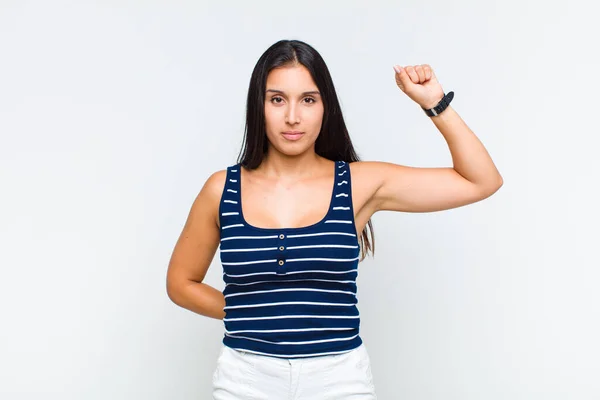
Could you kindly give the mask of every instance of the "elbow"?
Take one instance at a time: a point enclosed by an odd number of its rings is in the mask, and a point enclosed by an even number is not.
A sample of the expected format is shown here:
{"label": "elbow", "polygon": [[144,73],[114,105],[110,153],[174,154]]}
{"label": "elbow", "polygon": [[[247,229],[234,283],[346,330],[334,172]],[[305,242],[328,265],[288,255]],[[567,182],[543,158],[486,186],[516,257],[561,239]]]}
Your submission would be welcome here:
{"label": "elbow", "polygon": [[502,187],[504,182],[502,176],[498,173],[497,177],[482,189],[482,194],[483,198],[485,198],[489,197],[495,193]]}
{"label": "elbow", "polygon": [[492,186],[493,189],[492,194],[499,190],[503,185],[504,182],[502,177],[498,172],[498,174],[493,185]]}
{"label": "elbow", "polygon": [[504,182],[502,176],[498,173],[497,179],[496,182],[496,187],[494,191],[495,192],[499,190],[503,185]]}
{"label": "elbow", "polygon": [[166,283],[166,292],[169,299],[174,303],[178,305],[180,305],[180,301],[181,295],[180,285],[176,284],[173,279],[171,279],[167,278]]}

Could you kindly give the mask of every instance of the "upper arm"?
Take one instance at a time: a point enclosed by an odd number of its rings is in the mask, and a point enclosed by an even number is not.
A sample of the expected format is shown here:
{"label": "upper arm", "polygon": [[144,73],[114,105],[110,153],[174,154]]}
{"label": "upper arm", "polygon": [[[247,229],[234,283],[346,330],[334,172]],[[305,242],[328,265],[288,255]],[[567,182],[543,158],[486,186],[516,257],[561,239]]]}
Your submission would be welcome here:
{"label": "upper arm", "polygon": [[169,263],[167,275],[167,290],[170,297],[176,296],[178,289],[182,285],[186,285],[189,281],[202,282],[218,247],[220,240],[220,229],[218,225],[218,214],[221,196],[225,184],[226,170],[215,172],[209,177],[194,201],[182,231],[177,241]]}
{"label": "upper arm", "polygon": [[380,210],[414,212],[426,212],[439,211],[459,207],[479,201],[491,195],[494,191],[482,188],[463,177],[451,167],[435,168],[412,167],[383,162],[360,162],[359,175],[369,182],[370,202],[373,213]]}

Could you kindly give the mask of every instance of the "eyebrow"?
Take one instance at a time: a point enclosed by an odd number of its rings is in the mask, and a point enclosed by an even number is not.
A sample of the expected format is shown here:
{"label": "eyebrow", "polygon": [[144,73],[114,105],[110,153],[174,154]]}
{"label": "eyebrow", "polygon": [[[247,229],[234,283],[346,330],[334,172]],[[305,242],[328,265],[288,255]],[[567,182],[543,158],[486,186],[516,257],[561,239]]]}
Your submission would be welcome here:
{"label": "eyebrow", "polygon": [[[304,92],[300,95],[304,96],[307,95],[320,95],[320,92],[318,91],[306,91],[308,92]],[[274,89],[267,89],[266,92],[272,92],[281,94],[285,94],[283,91]]]}

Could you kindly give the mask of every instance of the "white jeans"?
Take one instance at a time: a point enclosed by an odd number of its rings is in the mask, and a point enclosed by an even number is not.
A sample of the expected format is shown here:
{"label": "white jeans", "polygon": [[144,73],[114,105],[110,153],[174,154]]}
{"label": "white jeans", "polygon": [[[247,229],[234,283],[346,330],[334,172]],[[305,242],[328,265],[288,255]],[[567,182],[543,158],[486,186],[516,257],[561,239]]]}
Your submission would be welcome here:
{"label": "white jeans", "polygon": [[351,400],[372,400],[377,399],[372,378],[369,355],[363,342],[358,348],[344,354],[292,359],[282,359],[235,350],[223,345],[217,363],[213,376],[213,399],[218,400],[289,400],[303,399],[326,400],[336,399]]}

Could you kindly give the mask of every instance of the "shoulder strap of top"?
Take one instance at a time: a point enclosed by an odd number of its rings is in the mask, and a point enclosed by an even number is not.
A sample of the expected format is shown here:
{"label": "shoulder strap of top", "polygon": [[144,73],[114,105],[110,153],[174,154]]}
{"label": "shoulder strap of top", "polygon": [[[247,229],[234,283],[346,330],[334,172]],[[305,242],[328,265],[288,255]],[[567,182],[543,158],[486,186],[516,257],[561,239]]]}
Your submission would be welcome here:
{"label": "shoulder strap of top", "polygon": [[241,223],[240,181],[240,174],[241,166],[238,164],[227,167],[226,179],[220,204],[219,213],[219,219],[221,227],[221,230],[234,226],[239,226]]}
{"label": "shoulder strap of top", "polygon": [[335,186],[332,200],[331,219],[338,222],[343,221],[346,223],[354,223],[354,216],[352,204],[352,197],[350,171],[349,164],[343,161],[336,161]]}

